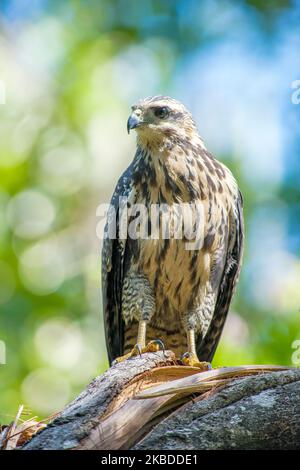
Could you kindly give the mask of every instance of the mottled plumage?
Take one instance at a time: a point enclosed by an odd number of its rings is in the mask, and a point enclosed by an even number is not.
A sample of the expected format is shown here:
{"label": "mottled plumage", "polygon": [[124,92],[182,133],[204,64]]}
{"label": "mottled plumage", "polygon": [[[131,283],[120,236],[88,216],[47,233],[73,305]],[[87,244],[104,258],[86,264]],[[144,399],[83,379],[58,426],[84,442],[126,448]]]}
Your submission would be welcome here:
{"label": "mottled plumage", "polygon": [[[133,161],[119,180],[112,199],[112,204],[118,211],[119,196],[128,197],[128,209],[136,204],[145,204],[149,214],[153,204],[164,204],[167,211],[176,211],[176,204],[195,203],[202,208],[203,234],[200,249],[186,250],[187,239],[140,239],[121,239],[118,232],[116,239],[112,240],[107,236],[110,224],[109,218],[106,226],[102,257],[102,285],[104,309],[104,320],[109,361],[131,350],[137,341],[138,323],[142,321],[147,329],[147,340],[159,338],[169,348],[180,354],[185,352],[196,353],[201,361],[211,361],[219,340],[240,269],[243,243],[242,199],[236,182],[228,168],[218,161],[208,152],[199,136],[191,115],[182,104],[168,97],[159,96],[139,101],[132,109],[132,114],[128,122],[129,128],[137,128],[137,149]],[[129,223],[136,217],[132,213]],[[150,232],[151,226],[150,222],[146,228]]]}

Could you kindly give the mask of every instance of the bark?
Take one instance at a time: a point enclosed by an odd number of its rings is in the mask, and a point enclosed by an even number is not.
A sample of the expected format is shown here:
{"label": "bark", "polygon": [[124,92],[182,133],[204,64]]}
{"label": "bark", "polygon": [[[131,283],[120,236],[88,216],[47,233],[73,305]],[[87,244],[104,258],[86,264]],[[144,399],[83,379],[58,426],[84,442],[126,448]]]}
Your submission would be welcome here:
{"label": "bark", "polygon": [[204,450],[227,449],[300,449],[300,370],[276,372],[236,380],[225,388],[209,398],[187,405],[160,424],[141,442],[135,445],[133,449],[165,449],[200,449]]}
{"label": "bark", "polygon": [[[23,446],[23,450],[40,449],[175,449],[300,449],[300,369],[275,368],[270,372],[265,367],[239,368],[225,368],[201,373],[196,369],[177,365],[171,352],[153,353],[134,358],[112,367],[102,375],[98,377],[44,429],[40,431]],[[255,374],[250,376],[240,377],[246,374]]]}

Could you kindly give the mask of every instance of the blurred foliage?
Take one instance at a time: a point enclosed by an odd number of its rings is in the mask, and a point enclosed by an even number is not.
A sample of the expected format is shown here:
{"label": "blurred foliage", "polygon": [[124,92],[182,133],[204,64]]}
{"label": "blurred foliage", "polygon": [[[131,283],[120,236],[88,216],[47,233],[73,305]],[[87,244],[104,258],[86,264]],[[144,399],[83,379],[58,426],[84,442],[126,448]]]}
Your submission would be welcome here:
{"label": "blurred foliage", "polygon": [[100,285],[100,241],[96,232],[99,221],[96,212],[99,203],[108,201],[118,177],[133,156],[134,140],[126,136],[125,127],[129,105],[139,97],[160,93],[172,95],[184,101],[194,114],[208,147],[233,170],[244,193],[247,243],[243,270],[237,293],[214,364],[274,363],[291,364],[292,342],[300,336],[299,314],[300,248],[300,177],[299,148],[300,108],[291,103],[291,82],[299,78],[299,2],[285,1],[168,1],[150,0],[142,1],[104,0],[42,1],[9,0],[0,2],[0,100],[5,89],[5,101],[0,106],[0,338],[6,348],[6,365],[1,365],[0,420],[9,422],[21,402],[42,417],[63,407],[96,375],[107,367],[101,312]]}

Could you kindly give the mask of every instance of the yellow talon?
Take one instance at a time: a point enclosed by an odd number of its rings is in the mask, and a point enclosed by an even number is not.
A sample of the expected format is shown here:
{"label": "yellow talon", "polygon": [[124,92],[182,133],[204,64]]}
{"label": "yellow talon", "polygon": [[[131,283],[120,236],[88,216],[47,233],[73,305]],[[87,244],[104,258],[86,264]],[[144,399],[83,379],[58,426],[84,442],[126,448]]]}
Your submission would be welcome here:
{"label": "yellow talon", "polygon": [[112,363],[112,365],[114,365],[118,363],[120,363],[132,357],[137,356],[142,354],[144,348],[141,348],[140,345],[136,344],[132,350],[128,353],[122,356],[117,357]]}
{"label": "yellow talon", "polygon": [[163,350],[164,352],[164,345],[162,341],[160,340],[151,340],[145,347],[141,347],[139,343],[137,343],[131,351],[125,355],[118,357],[113,361],[112,365],[123,362],[124,361],[132,357],[136,356],[140,356],[144,353],[151,352],[159,352],[157,351]]}
{"label": "yellow talon", "polygon": [[165,350],[163,342],[161,340],[157,339],[158,340],[153,340],[149,342],[145,348],[143,348],[142,352],[157,352],[161,350],[163,351]]}
{"label": "yellow talon", "polygon": [[181,363],[186,366],[195,367],[196,367],[204,371],[210,370],[212,368],[210,363],[202,361],[199,361],[197,355],[192,353],[186,352],[180,358]]}

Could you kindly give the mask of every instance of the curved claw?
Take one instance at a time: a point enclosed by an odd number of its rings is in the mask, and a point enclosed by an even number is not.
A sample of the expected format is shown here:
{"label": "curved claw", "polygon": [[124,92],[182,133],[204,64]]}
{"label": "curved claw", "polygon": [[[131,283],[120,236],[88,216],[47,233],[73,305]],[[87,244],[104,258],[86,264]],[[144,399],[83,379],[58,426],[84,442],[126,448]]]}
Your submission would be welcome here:
{"label": "curved claw", "polygon": [[146,347],[143,347],[138,343],[133,347],[132,351],[128,353],[123,356],[116,358],[112,363],[112,365],[115,365],[126,360],[136,356],[140,356],[141,357],[143,353],[150,352],[157,352],[161,350],[165,353],[165,349],[164,344],[161,340],[157,339],[149,342]]}
{"label": "curved claw", "polygon": [[141,346],[139,346],[141,345],[137,343],[134,347],[131,355],[134,356],[134,352],[137,352],[136,356],[137,355],[139,355],[141,357],[143,350]]}
{"label": "curved claw", "polygon": [[180,356],[180,361],[182,365],[186,366],[195,367],[199,368],[203,370],[211,370],[212,368],[211,364],[207,362],[203,361],[199,361],[198,357],[194,354],[189,352],[186,352]]}
{"label": "curved claw", "polygon": [[143,349],[141,345],[137,343],[130,352],[122,356],[118,357],[112,362],[112,366],[131,358],[132,357],[139,356],[137,355],[141,356],[143,352]]}
{"label": "curved claw", "polygon": [[146,347],[147,352],[156,352],[160,350],[162,350],[164,353],[165,351],[165,347],[163,342],[159,339],[156,339],[149,342]]}
{"label": "curved claw", "polygon": [[189,352],[186,352],[182,354],[179,359],[182,364],[184,365],[186,360],[190,360],[189,359],[191,355]]}

